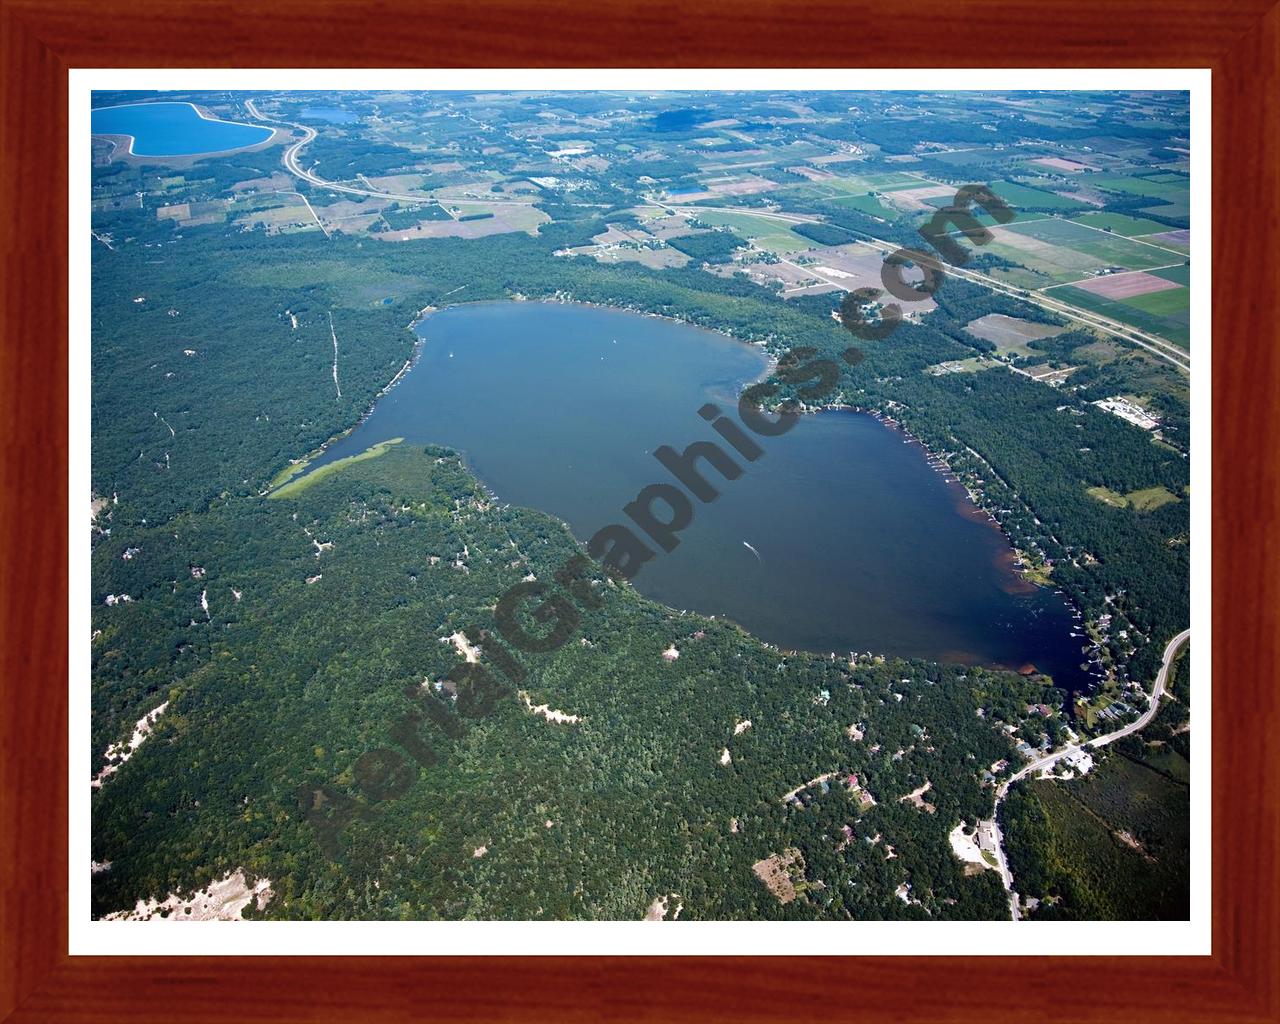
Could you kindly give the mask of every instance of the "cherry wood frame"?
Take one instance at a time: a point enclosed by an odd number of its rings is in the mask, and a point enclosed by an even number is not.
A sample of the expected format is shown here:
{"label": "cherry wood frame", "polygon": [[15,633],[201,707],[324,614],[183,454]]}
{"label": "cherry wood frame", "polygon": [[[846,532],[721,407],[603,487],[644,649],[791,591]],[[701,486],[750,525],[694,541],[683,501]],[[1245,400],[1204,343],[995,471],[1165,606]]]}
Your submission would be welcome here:
{"label": "cherry wood frame", "polygon": [[[1280,1021],[1276,774],[1277,562],[1277,272],[1280,9],[1267,0],[919,0],[904,6],[825,0],[736,0],[728,6],[609,0],[502,0],[469,4],[403,0],[278,0],[262,5],[230,0],[0,0],[0,67],[4,82],[0,166],[3,340],[0,350],[0,794],[0,1019],[15,1021],[551,1020],[719,1020],[1136,1021]],[[739,959],[735,958],[98,958],[67,955],[67,146],[67,70],[72,67],[447,67],[599,67],[1208,67],[1213,69],[1214,433],[1213,953],[1208,957]]]}

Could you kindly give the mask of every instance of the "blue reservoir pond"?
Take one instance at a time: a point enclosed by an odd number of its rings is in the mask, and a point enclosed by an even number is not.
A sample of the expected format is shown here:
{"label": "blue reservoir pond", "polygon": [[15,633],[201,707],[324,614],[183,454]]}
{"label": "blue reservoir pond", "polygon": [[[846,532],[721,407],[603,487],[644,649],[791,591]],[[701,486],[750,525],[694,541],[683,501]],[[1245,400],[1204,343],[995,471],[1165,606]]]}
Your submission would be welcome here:
{"label": "blue reservoir pond", "polygon": [[192,104],[184,102],[148,102],[118,106],[96,108],[91,113],[91,134],[127,136],[132,137],[131,154],[139,156],[183,156],[220,153],[260,144],[272,137],[273,129],[264,127],[202,117]]}
{"label": "blue reservoir pond", "polygon": [[[579,305],[503,302],[453,307],[431,314],[417,326],[424,343],[418,361],[351,434],[334,443],[310,464],[312,469],[393,438],[448,445],[463,452],[468,466],[504,502],[541,509],[561,518],[583,542],[609,523],[625,524],[657,554],[632,580],[640,592],[669,606],[730,618],[760,638],[785,649],[873,653],[1043,671],[1073,692],[1089,683],[1079,622],[1061,596],[1025,581],[1014,570],[1012,547],[996,526],[970,502],[962,488],[931,468],[920,445],[867,414],[833,411],[807,416],[783,436],[753,438],[766,453],[752,463],[734,453],[697,413],[706,402],[715,403],[737,423],[736,395],[768,370],[768,358],[759,348],[670,320]],[[743,470],[731,481],[701,460],[701,472],[721,496],[706,505],[693,498],[694,516],[671,554],[660,551],[622,511],[647,484],[675,482],[651,453],[665,443],[679,451],[698,440],[716,440]],[[658,501],[654,512],[664,520],[669,511]]]}

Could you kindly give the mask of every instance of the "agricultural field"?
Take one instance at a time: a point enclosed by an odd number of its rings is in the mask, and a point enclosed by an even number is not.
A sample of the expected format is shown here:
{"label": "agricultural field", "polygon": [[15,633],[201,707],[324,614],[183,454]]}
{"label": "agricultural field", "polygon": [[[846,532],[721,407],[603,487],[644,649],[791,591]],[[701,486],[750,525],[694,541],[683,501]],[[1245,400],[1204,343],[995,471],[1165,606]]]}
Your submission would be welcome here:
{"label": "agricultural field", "polygon": [[564,251],[564,255],[589,255],[601,263],[633,262],[655,269],[685,266],[691,260],[685,253],[658,240],[647,231],[640,228],[624,228],[616,224],[609,224],[606,230],[592,237],[592,245],[571,248]]}
{"label": "agricultural field", "polygon": [[760,248],[782,255],[787,255],[814,247],[813,242],[795,233],[783,222],[750,214],[733,211],[712,211],[702,210],[695,215],[700,222],[716,226],[728,226],[745,239],[752,241]]}
{"label": "agricultural field", "polygon": [[[899,216],[898,212],[885,205],[880,196],[867,194],[870,190],[860,186],[866,183],[860,179],[834,176],[813,177],[808,183],[790,186],[779,193],[796,203],[830,202],[844,208],[852,209],[885,220],[891,220]],[[917,185],[920,179],[915,179]]]}
{"label": "agricultural field", "polygon": [[1127,196],[1145,197],[1153,201],[1150,205],[1141,208],[1141,212],[1183,221],[1190,216],[1189,178],[1185,175],[1166,172],[1153,174],[1120,176],[1114,175],[1092,175],[1082,178],[1082,182],[1090,187]]}
{"label": "agricultural field", "polygon": [[869,216],[891,221],[897,214],[885,206],[875,196],[861,195],[842,195],[828,200],[840,207],[856,210]]}
{"label": "agricultural field", "polygon": [[472,239],[493,235],[520,231],[535,236],[540,225],[550,222],[550,217],[531,204],[515,204],[504,206],[453,202],[449,207],[458,213],[458,219],[425,219],[413,227],[384,232],[375,236],[383,241],[398,242],[418,239],[452,237]]}
{"label": "agricultural field", "polygon": [[1093,228],[1111,232],[1127,237],[1141,237],[1168,231],[1167,226],[1154,221],[1117,213],[1093,212],[1073,217],[1071,221]]}
{"label": "agricultural field", "polygon": [[921,178],[919,175],[902,172],[886,172],[882,173],[867,173],[849,176],[842,179],[848,183],[848,192],[864,192],[873,191],[885,193],[939,184]]}
{"label": "agricultural field", "polygon": [[1101,266],[1119,266],[1129,270],[1144,269],[1182,261],[1179,254],[1070,221],[1058,219],[1044,219],[1011,223],[1005,230],[1069,249],[1093,257]]}
{"label": "agricultural field", "polygon": [[1085,281],[1108,269],[1138,270],[1165,266],[1185,259],[1181,254],[1062,219],[1043,218],[990,228],[994,239],[983,250],[1018,266],[997,268],[993,275],[1019,287],[1036,289]]}
{"label": "agricultural field", "polygon": [[1082,309],[1088,310],[1157,335],[1183,347],[1190,345],[1190,290],[1182,286],[1115,299],[1094,293],[1079,287],[1064,286],[1051,289],[1047,294]]}
{"label": "agricultural field", "polygon": [[1150,235],[1140,236],[1140,240],[1160,245],[1184,253],[1190,253],[1190,229],[1173,229]]}
{"label": "agricultural field", "polygon": [[[1001,180],[992,184],[992,189],[995,194],[1006,201],[1017,212],[1023,210],[1062,212],[1071,212],[1084,210],[1088,208],[1086,204],[1054,193],[1005,180]],[[937,198],[929,201],[930,205],[940,207],[949,205],[950,198]]]}
{"label": "agricultural field", "polygon": [[1158,174],[1147,176],[1119,176],[1100,174],[1082,178],[1081,184],[1110,191],[1176,202],[1185,198],[1189,190],[1188,178],[1182,175],[1172,174]]}

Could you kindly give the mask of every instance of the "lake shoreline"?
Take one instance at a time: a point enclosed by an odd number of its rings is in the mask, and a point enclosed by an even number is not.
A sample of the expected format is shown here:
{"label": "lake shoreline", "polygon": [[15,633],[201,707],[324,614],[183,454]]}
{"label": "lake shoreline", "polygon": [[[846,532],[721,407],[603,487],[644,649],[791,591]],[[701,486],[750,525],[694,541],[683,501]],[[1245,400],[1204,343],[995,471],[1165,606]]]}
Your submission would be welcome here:
{"label": "lake shoreline", "polygon": [[[269,132],[266,138],[254,143],[220,150],[204,150],[183,153],[161,154],[140,153],[135,150],[137,139],[135,135],[123,132],[93,132],[91,122],[91,137],[107,140],[114,148],[107,162],[113,161],[118,157],[133,162],[154,161],[170,166],[192,166],[196,161],[264,149],[284,140],[288,134],[281,129],[231,120],[218,115],[208,108],[189,101],[169,100],[159,100],[138,103],[118,104],[91,108],[91,116],[98,111],[161,106],[186,106],[191,108],[199,119],[208,122]],[[127,140],[123,154],[119,153],[121,142],[116,140]]]}
{"label": "lake shoreline", "polygon": [[[718,344],[730,341],[759,353],[766,365],[747,379],[740,377],[731,385],[736,395],[751,384],[768,379],[778,365],[778,358],[762,340],[748,340],[671,315],[595,302],[579,302],[561,294],[542,298],[488,299],[471,302],[457,302],[441,307],[427,305],[418,310],[407,325],[416,335],[412,354],[377,394],[355,424],[330,438],[306,458],[308,462],[325,454],[334,444],[347,438],[370,419],[382,399],[404,382],[410,370],[418,368],[428,341],[435,340],[424,333],[424,325],[432,316],[445,311],[468,308],[501,307],[517,303],[546,306],[573,306],[603,313],[634,316],[660,320],[712,336]],[[817,419],[822,412],[845,411],[874,419],[905,444],[918,444],[926,465],[942,479],[956,514],[999,534],[999,549],[991,558],[992,581],[1008,596],[1017,598],[1055,589],[1030,579],[1018,560],[1023,557],[991,511],[982,505],[983,496],[964,484],[943,455],[932,450],[893,416],[883,410],[835,402],[822,406],[801,406],[804,420]],[[518,494],[513,497],[498,488],[489,471],[492,452],[477,459],[468,447],[446,437],[436,437],[433,442],[446,445],[459,453],[465,467],[496,505],[531,507],[560,521],[581,544],[592,523],[579,521],[576,529],[564,516]],[[952,661],[918,651],[905,653],[900,641],[890,640],[883,650],[899,656],[941,663],[960,663],[1003,670],[1048,672],[1038,654],[1028,658],[1009,650],[1010,657],[968,651],[969,656]],[[783,643],[780,647],[738,622],[731,608],[705,602],[697,612],[733,622],[760,642],[786,650],[791,649],[832,657],[847,657],[850,653],[842,644],[834,649],[828,644]],[[644,596],[678,612],[682,604],[693,604],[687,597],[657,594]],[[1085,689],[1080,683],[1073,683],[1074,674],[1057,680],[1059,687],[1077,694]],[[1062,661],[1062,653],[1056,640],[1049,661]],[[968,646],[962,642],[948,648],[954,652],[965,651]],[[1067,600],[1060,601],[1069,615],[1075,609]],[[1068,666],[1060,664],[1053,671],[1065,674]],[[596,325],[595,330],[607,336],[607,328]],[[1000,642],[1008,649],[1008,640]],[[1059,590],[1056,596],[1066,598]]]}

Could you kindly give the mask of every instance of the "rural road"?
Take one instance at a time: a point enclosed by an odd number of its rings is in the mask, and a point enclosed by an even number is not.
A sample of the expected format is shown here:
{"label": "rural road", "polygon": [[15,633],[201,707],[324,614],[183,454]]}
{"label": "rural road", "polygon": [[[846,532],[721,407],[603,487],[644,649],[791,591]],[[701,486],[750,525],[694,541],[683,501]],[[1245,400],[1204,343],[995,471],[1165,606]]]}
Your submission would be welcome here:
{"label": "rural road", "polygon": [[412,196],[352,187],[328,181],[319,177],[303,168],[298,161],[301,150],[316,138],[317,132],[311,127],[275,118],[270,118],[258,111],[253,100],[246,100],[245,104],[251,116],[265,122],[285,125],[303,132],[304,138],[293,143],[286,149],[283,158],[284,166],[289,172],[315,186],[350,194],[422,204],[434,201],[420,196]]}
{"label": "rural road", "polygon": [[1158,713],[1171,665],[1182,645],[1189,639],[1191,631],[1188,627],[1171,639],[1164,650],[1161,667],[1157,674],[1147,710],[1137,719],[1115,731],[1094,738],[1083,743],[1069,745],[1027,764],[997,787],[992,817],[989,822],[994,831],[998,870],[1009,896],[1012,919],[1018,921],[1017,896],[1012,887],[1013,881],[1003,850],[1003,841],[998,822],[998,807],[1012,785],[1031,774],[1052,767],[1057,761],[1091,747],[1099,748],[1137,732],[1146,727]]}
{"label": "rural road", "polygon": [[[444,203],[429,196],[402,194],[368,188],[359,188],[326,180],[305,169],[299,162],[299,153],[318,136],[316,130],[308,126],[275,118],[270,118],[258,111],[253,100],[246,100],[245,105],[252,117],[268,123],[281,124],[304,132],[304,137],[287,148],[283,157],[283,164],[290,173],[314,186],[349,194],[417,204],[437,204],[455,219],[455,215],[445,207]],[[475,205],[488,206],[528,206],[533,204],[519,201],[457,198],[444,200],[459,206]],[[356,178],[369,184],[368,180],[362,173]]]}
{"label": "rural road", "polygon": [[[1000,283],[981,273],[947,265],[945,272],[1002,294],[1032,302],[1054,313],[1101,330],[1146,350],[1185,371],[1190,372],[1190,354],[1164,339],[1095,313],[1078,309],[1040,292],[1024,290]],[[732,211],[791,224],[826,223],[819,218],[794,214],[782,214],[745,208],[727,208]],[[698,206],[675,206],[649,198],[650,203],[673,213],[690,214],[724,212],[726,208]],[[858,231],[864,236],[867,243],[882,248],[886,254],[897,250],[899,245]],[[827,280],[812,267],[804,267],[806,272]],[[828,281],[840,287],[845,287],[837,282]]]}

